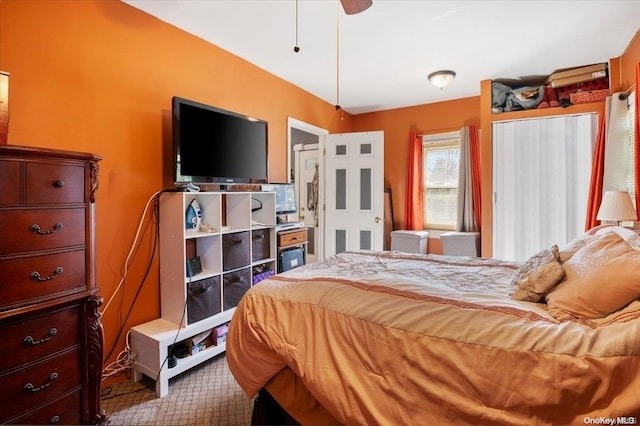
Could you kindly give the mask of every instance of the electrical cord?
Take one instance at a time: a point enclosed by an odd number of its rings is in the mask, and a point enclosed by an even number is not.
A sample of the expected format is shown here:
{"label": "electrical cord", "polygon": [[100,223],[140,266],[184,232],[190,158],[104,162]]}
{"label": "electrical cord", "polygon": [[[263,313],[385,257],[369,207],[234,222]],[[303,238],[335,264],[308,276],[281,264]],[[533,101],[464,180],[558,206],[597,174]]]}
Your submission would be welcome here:
{"label": "electrical cord", "polygon": [[121,297],[119,313],[119,317],[120,327],[112,346],[106,358],[104,359],[109,359],[112,355],[124,331],[124,328],[129,318],[146,280],[152,267],[157,245],[159,231],[157,225],[152,244],[151,256],[150,256],[140,284],[139,284],[126,316],[122,319],[122,309],[124,302],[124,291]]}
{"label": "electrical cord", "polygon": [[140,235],[140,231],[144,222],[144,217],[146,216],[149,206],[154,199],[160,195],[164,191],[158,191],[152,195],[146,204],[135,234],[133,243],[129,251],[125,260],[124,266],[124,270],[120,281],[114,292],[108,301],[100,316],[103,316],[108,309],[115,296],[119,292],[120,288],[124,285],[128,271],[128,267],[130,263],[130,260],[137,244],[138,239]]}
{"label": "electrical cord", "polygon": [[107,378],[115,376],[121,373],[130,368],[134,364],[136,356],[131,349],[129,340],[130,336],[130,331],[128,331],[126,335],[126,346],[124,350],[120,352],[118,356],[115,361],[108,365],[103,369],[102,378],[103,382]]}
{"label": "electrical cord", "polygon": [[252,207],[251,210],[252,213],[262,209],[263,207],[263,203],[259,199],[252,197],[251,199],[252,201],[256,201],[258,204],[258,206],[256,207]]}
{"label": "electrical cord", "polygon": [[[105,306],[105,308],[100,314],[101,318],[103,316],[119,291],[124,287],[126,280],[129,267],[133,262],[137,253],[140,248],[141,230],[150,205],[154,203],[152,220],[148,222],[142,234],[143,237],[147,232],[150,224],[155,223],[155,231],[150,254],[144,273],[133,300],[124,319],[121,314],[124,301],[124,292],[122,293],[119,312],[120,327],[113,344],[108,354],[104,359],[108,359],[112,356],[124,329],[151,269],[157,248],[157,244],[159,237],[159,229],[158,225],[159,207],[158,205],[159,195],[167,190],[155,192],[150,198],[145,206],[130,250],[127,256],[122,277],[116,289]],[[117,357],[115,361],[107,366],[103,371],[103,380],[118,374],[134,366],[135,356],[131,351],[128,340],[129,336],[129,331],[126,337],[126,347]]]}
{"label": "electrical cord", "polygon": [[[185,320],[188,302],[188,298],[186,298],[185,303],[183,309],[181,320],[173,342],[173,343],[168,347],[172,349],[167,351],[167,355],[164,359],[158,371],[156,378],[157,383],[160,378],[161,372],[171,355],[174,346],[177,342],[180,332],[183,326]],[[189,284],[191,284],[191,277],[189,277]]]}

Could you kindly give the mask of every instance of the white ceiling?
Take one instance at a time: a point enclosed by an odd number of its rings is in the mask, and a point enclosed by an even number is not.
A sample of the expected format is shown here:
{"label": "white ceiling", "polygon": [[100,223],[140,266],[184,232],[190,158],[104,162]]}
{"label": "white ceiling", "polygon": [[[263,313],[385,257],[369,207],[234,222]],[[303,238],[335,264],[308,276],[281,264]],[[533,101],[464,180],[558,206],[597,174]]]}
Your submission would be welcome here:
{"label": "white ceiling", "polygon": [[[130,5],[210,42],[303,89],[332,104],[339,103],[344,110],[353,114],[424,104],[479,95],[481,79],[520,79],[535,76],[546,76],[558,69],[598,63],[620,56],[640,26],[640,0],[545,1],[541,0],[479,1],[373,0],[373,6],[358,15],[345,15],[337,0],[298,0],[298,54],[293,49],[296,44],[296,0],[122,0]],[[457,72],[457,78],[442,91],[427,83],[427,74],[440,69],[451,69]],[[339,93],[337,89],[337,22],[339,26]]]}

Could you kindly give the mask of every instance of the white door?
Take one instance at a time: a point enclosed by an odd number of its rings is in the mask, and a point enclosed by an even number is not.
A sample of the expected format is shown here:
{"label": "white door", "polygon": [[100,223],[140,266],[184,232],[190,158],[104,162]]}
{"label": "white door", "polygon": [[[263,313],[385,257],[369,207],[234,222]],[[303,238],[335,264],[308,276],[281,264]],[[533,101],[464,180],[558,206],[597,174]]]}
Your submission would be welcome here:
{"label": "white door", "polygon": [[[313,189],[316,170],[319,166],[318,157],[319,151],[317,143],[312,145],[296,145],[294,148],[296,157],[295,162],[295,181],[297,193],[298,205],[298,219],[304,223],[304,226],[308,228],[308,234],[309,242],[307,246],[307,253],[306,259],[307,263],[312,263],[317,259],[318,249],[317,250],[318,240],[316,237],[318,233],[319,217],[315,216],[318,214],[319,200],[314,206],[310,205],[311,195]],[[318,194],[318,188],[316,191],[316,199]]]}
{"label": "white door", "polygon": [[324,194],[325,202],[324,245],[324,257],[350,250],[383,250],[384,235],[384,133],[381,131],[326,135],[324,141]]}

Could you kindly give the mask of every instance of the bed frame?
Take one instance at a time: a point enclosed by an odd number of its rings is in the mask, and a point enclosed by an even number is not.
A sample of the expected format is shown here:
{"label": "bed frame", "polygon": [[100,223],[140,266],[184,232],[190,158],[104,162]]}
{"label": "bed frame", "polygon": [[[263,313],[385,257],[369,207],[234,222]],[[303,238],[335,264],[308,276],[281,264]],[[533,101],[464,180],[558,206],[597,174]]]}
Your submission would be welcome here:
{"label": "bed frame", "polygon": [[299,425],[299,423],[288,414],[268,392],[266,389],[262,388],[259,392],[255,400],[252,416],[251,425],[254,426],[264,425],[268,426],[285,425]]}

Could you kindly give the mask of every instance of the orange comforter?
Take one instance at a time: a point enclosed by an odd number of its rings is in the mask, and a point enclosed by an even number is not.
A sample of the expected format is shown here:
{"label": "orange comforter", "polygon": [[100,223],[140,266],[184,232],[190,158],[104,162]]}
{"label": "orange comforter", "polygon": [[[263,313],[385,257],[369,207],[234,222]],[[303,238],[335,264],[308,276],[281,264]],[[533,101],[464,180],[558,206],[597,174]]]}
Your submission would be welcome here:
{"label": "orange comforter", "polygon": [[622,311],[598,321],[559,322],[547,313],[544,304],[515,301],[507,296],[507,281],[520,264],[489,259],[406,254],[394,252],[349,252],[278,275],[253,287],[242,299],[231,321],[227,343],[227,359],[232,372],[247,396],[253,396],[264,386],[292,416],[305,425],[345,424],[350,425],[479,424],[527,425],[532,424],[601,424],[608,419],[636,424],[640,416],[640,302],[634,302]]}

